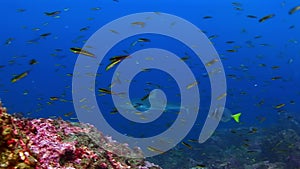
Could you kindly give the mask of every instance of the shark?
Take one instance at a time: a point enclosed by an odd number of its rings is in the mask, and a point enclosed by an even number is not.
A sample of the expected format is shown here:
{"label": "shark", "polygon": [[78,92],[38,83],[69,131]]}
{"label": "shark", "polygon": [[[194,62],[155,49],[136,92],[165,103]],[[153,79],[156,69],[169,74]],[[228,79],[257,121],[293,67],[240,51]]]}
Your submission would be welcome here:
{"label": "shark", "polygon": [[163,113],[170,112],[175,112],[177,113],[182,112],[180,113],[187,112],[188,114],[188,108],[183,105],[182,106],[180,102],[173,102],[167,101],[166,97],[159,92],[157,89],[150,93],[152,94],[146,95],[148,97],[139,98],[135,98],[121,102],[118,106],[118,108],[122,109],[121,111],[129,112],[140,113],[159,112],[165,112]]}
{"label": "shark", "polygon": [[[132,103],[133,107],[137,110],[144,112],[150,109],[151,108],[153,110],[162,110],[163,106],[163,104],[150,104],[149,102],[143,101],[133,100]],[[182,109],[187,109],[179,104],[181,103],[178,104],[174,103],[167,103],[164,108],[163,110],[166,112],[173,111],[180,111]]]}

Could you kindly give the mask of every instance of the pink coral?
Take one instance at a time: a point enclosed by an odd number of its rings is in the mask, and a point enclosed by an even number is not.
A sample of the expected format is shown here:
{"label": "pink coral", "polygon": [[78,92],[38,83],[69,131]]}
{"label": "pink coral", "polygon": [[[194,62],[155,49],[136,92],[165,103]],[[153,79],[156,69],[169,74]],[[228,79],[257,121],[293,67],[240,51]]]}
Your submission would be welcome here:
{"label": "pink coral", "polygon": [[[112,168],[113,169],[127,169],[132,168],[149,169],[159,169],[160,167],[146,161],[142,156],[140,149],[131,150],[127,144],[121,144],[109,137],[104,136],[101,132],[91,125],[76,123],[76,124],[64,121],[60,119],[37,119],[29,120],[24,118],[22,119],[14,117],[6,113],[6,109],[2,107],[0,102],[0,119],[6,118],[5,123],[1,123],[2,138],[6,140],[6,144],[1,144],[1,147],[5,149],[18,146],[21,150],[17,151],[17,160],[21,161],[23,165],[27,165],[27,168],[44,169],[74,169],[78,168],[83,169],[87,168],[91,169],[95,168],[100,169]],[[11,163],[10,166],[18,166],[18,163]],[[131,159],[127,156],[138,158]],[[5,159],[5,158],[0,156],[0,158]]]}

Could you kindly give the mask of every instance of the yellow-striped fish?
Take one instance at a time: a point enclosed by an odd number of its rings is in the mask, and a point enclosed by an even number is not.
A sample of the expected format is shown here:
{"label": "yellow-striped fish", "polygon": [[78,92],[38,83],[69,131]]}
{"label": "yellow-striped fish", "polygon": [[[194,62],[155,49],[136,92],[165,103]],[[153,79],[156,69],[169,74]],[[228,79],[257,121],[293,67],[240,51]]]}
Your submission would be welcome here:
{"label": "yellow-striped fish", "polygon": [[17,75],[11,79],[11,83],[14,83],[27,76],[28,76],[29,72],[30,71],[26,71],[22,73],[18,75]]}
{"label": "yellow-striped fish", "polygon": [[77,54],[81,54],[86,56],[95,57],[95,55],[94,54],[82,49],[83,48],[73,47],[69,49],[71,50],[70,51]]}
{"label": "yellow-striped fish", "polygon": [[298,6],[297,6],[291,9],[289,12],[290,15],[294,14],[296,11],[300,10],[300,5]]}
{"label": "yellow-striped fish", "polygon": [[186,89],[189,89],[197,85],[198,85],[198,81],[196,81],[192,83],[188,85],[187,85]]}
{"label": "yellow-striped fish", "polygon": [[192,149],[192,146],[189,144],[183,141],[182,142],[181,141],[182,145],[186,146],[187,148]]}
{"label": "yellow-striped fish", "polygon": [[59,100],[59,98],[54,96],[49,98],[51,101],[55,101]]}
{"label": "yellow-striped fish", "polygon": [[279,104],[274,107],[277,109],[284,107],[286,105],[283,103],[281,104]]}
{"label": "yellow-striped fish", "polygon": [[217,100],[221,100],[222,99],[226,96],[227,96],[227,93],[223,93],[223,94],[217,97]]}
{"label": "yellow-striped fish", "polygon": [[98,91],[102,93],[109,94],[116,94],[114,93],[110,90],[103,88],[99,88]]}
{"label": "yellow-striped fish", "polygon": [[133,25],[137,25],[141,27],[141,28],[145,27],[145,22],[137,21],[138,22],[134,22],[130,23]]}
{"label": "yellow-striped fish", "polygon": [[122,55],[120,56],[115,56],[109,59],[111,63],[107,66],[105,70],[107,71],[115,66],[115,65],[119,63],[125,59],[131,56],[127,55]]}
{"label": "yellow-striped fish", "polygon": [[161,154],[165,152],[163,151],[158,149],[150,146],[147,147],[148,150],[153,152],[157,152]]}
{"label": "yellow-striped fish", "polygon": [[219,60],[215,58],[216,59],[213,59],[205,64],[205,66],[210,66],[219,61]]}
{"label": "yellow-striped fish", "polygon": [[267,15],[259,19],[259,22],[263,22],[269,19],[274,17],[276,15],[274,14],[270,14],[268,15]]}
{"label": "yellow-striped fish", "polygon": [[117,64],[121,62],[121,60],[117,60],[112,62],[104,69],[107,71],[112,68]]}
{"label": "yellow-striped fish", "polygon": [[115,56],[109,59],[111,63],[112,62],[119,60],[123,60],[131,56],[127,55],[121,55],[119,56]]}

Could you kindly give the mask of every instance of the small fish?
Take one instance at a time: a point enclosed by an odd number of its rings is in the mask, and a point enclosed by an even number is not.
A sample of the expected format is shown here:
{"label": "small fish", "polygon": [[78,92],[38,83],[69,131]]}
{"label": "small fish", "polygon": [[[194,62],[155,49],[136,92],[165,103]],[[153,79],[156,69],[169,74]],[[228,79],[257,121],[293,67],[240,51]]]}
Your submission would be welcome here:
{"label": "small fish", "polygon": [[151,42],[151,40],[146,38],[140,38],[139,37],[138,42]]}
{"label": "small fish", "polygon": [[80,31],[85,31],[89,29],[91,27],[87,26],[82,28],[81,27]]}
{"label": "small fish", "polygon": [[33,31],[39,31],[41,29],[39,28],[32,28]]}
{"label": "small fish", "polygon": [[241,90],[240,95],[246,95],[247,93],[248,92],[242,91]]}
{"label": "small fish", "polygon": [[146,100],[149,96],[149,93],[147,94],[141,98],[141,102],[142,101]]}
{"label": "small fish", "polygon": [[260,106],[264,104],[265,102],[263,98],[262,100],[258,102],[258,106],[259,104]]}
{"label": "small fish", "polygon": [[27,43],[33,44],[37,44],[38,42],[41,38],[39,36],[38,38],[32,39],[27,41]]}
{"label": "small fish", "polygon": [[50,33],[43,33],[45,34],[41,34],[40,37],[44,38],[52,34]]}
{"label": "small fish", "polygon": [[138,42],[151,42],[151,40],[146,38],[139,38],[138,40],[134,41],[131,45],[131,46],[135,46]]}
{"label": "small fish", "polygon": [[259,64],[260,67],[266,67],[267,65],[263,63]]}
{"label": "small fish", "polygon": [[57,15],[61,13],[61,11],[56,11],[52,12],[44,12],[45,15],[50,16],[52,17]]}
{"label": "small fish", "polygon": [[96,11],[100,10],[102,8],[98,7],[94,7],[92,8],[91,9],[91,10]]}
{"label": "small fish", "polygon": [[254,18],[252,19],[257,18],[257,16],[251,15],[247,15],[248,18]]}
{"label": "small fish", "polygon": [[288,28],[291,29],[295,28],[295,25],[292,25]]}
{"label": "small fish", "polygon": [[33,65],[38,63],[35,59],[31,59],[29,62],[30,65]]}
{"label": "small fish", "polygon": [[296,11],[300,10],[300,5],[298,6],[297,6],[291,9],[289,12],[290,15],[294,14]]}
{"label": "small fish", "polygon": [[232,2],[233,7],[234,6],[241,7],[243,5],[241,3],[237,2]]}
{"label": "small fish", "polygon": [[192,142],[197,142],[198,144],[199,140],[197,139],[190,139],[187,141]]}
{"label": "small fish", "polygon": [[258,35],[253,38],[257,39],[262,38],[262,36],[260,35]]}
{"label": "small fish", "polygon": [[119,34],[120,33],[115,30],[111,30],[109,31],[115,34]]}
{"label": "small fish", "polygon": [[236,41],[226,41],[227,44],[231,44],[235,42]]}
{"label": "small fish", "polygon": [[69,113],[65,113],[64,116],[67,117],[72,116],[70,115],[74,114],[74,112],[67,112]]}
{"label": "small fish", "polygon": [[210,66],[219,61],[219,60],[215,58],[216,59],[213,59],[205,64],[205,66]]}
{"label": "small fish", "polygon": [[117,60],[123,60],[131,56],[127,55],[121,55],[119,56],[115,56],[109,59],[112,63],[113,62]]}
{"label": "small fish", "polygon": [[217,97],[217,100],[221,100],[223,98],[227,96],[227,93],[223,93],[223,94]]}
{"label": "small fish", "polygon": [[277,105],[273,108],[279,109],[285,106],[285,105],[286,104],[282,103]]}
{"label": "small fish", "polygon": [[197,164],[195,168],[200,168],[198,169],[205,168],[206,168],[206,165],[202,164]]}
{"label": "small fish", "polygon": [[110,90],[103,88],[99,88],[98,91],[102,93],[109,94],[117,94],[115,93]]}
{"label": "small fish", "polygon": [[114,67],[114,66],[122,61],[123,60],[116,60],[112,62],[104,69],[107,71]]}
{"label": "small fish", "polygon": [[278,109],[277,112],[280,113],[287,113],[287,111],[282,109]]}
{"label": "small fish", "polygon": [[191,57],[187,56],[186,56],[179,58],[183,61],[185,61],[189,59]]}
{"label": "small fish", "polygon": [[111,113],[109,114],[117,114],[118,112],[119,111],[115,108],[109,112]]}
{"label": "small fish", "polygon": [[69,49],[71,50],[70,51],[76,54],[81,54],[86,56],[95,57],[95,55],[94,54],[82,49],[83,48],[73,47]]}
{"label": "small fish", "polygon": [[53,96],[49,98],[51,101],[56,101],[60,99],[57,97]]}
{"label": "small fish", "polygon": [[270,79],[272,80],[278,80],[283,78],[280,76],[275,76]]}
{"label": "small fish", "polygon": [[274,17],[276,15],[274,14],[270,14],[268,15],[267,15],[259,19],[259,22],[263,22],[269,19]]}
{"label": "small fish", "polygon": [[141,27],[141,28],[145,27],[145,22],[137,21],[138,22],[133,22],[130,24],[135,26],[136,25]]}
{"label": "small fish", "polygon": [[14,39],[15,38],[8,38],[5,43],[5,45],[10,45]]}
{"label": "small fish", "polygon": [[218,37],[218,35],[212,35],[207,38],[210,40],[214,39]]}
{"label": "small fish", "polygon": [[65,102],[68,102],[72,103],[72,100],[60,99],[59,100],[59,101],[67,103]]}
{"label": "small fish", "polygon": [[250,134],[256,133],[258,130],[257,128],[253,127],[252,126],[248,132]]}
{"label": "small fish", "polygon": [[187,85],[186,89],[189,89],[197,85],[198,85],[198,81],[196,81],[192,83],[188,85]]}
{"label": "small fish", "polygon": [[131,56],[127,55],[122,55],[120,56],[115,56],[109,59],[111,63],[104,69],[107,71],[112,68],[119,63],[125,59]]}
{"label": "small fish", "polygon": [[165,152],[163,151],[158,149],[150,146],[147,147],[148,150],[153,152],[157,152],[161,154]]}
{"label": "small fish", "polygon": [[258,45],[262,46],[269,46],[269,44],[265,43],[263,43]]}
{"label": "small fish", "polygon": [[235,49],[230,49],[225,51],[232,53],[237,52],[237,50]]}
{"label": "small fish", "polygon": [[144,72],[148,72],[152,70],[149,68],[145,68],[141,70]]}
{"label": "small fish", "polygon": [[204,16],[203,19],[210,19],[214,17],[211,16]]}
{"label": "small fish", "polygon": [[29,72],[30,71],[26,71],[16,76],[11,79],[11,83],[14,83],[20,80],[21,79],[22,79],[27,76],[28,76]]}
{"label": "small fish", "polygon": [[273,69],[277,69],[281,67],[279,66],[273,66],[271,68]]}
{"label": "small fish", "polygon": [[238,77],[234,74],[228,74],[227,77],[234,79],[236,79]]}
{"label": "small fish", "polygon": [[87,98],[83,98],[79,100],[80,103],[84,102],[88,99]]}
{"label": "small fish", "polygon": [[235,7],[234,9],[238,11],[243,11],[243,8],[239,7]]}
{"label": "small fish", "polygon": [[29,91],[28,90],[24,90],[23,93],[23,95],[28,95],[29,93]]}
{"label": "small fish", "polygon": [[235,122],[239,123],[240,121],[240,117],[242,113],[239,113],[235,114],[231,115],[231,116],[234,120]]}
{"label": "small fish", "polygon": [[182,142],[181,141],[182,145],[186,146],[187,148],[192,149],[193,147],[189,144],[183,141]]}
{"label": "small fish", "polygon": [[298,44],[299,42],[297,40],[293,39],[290,39],[287,41],[295,44]]}
{"label": "small fish", "polygon": [[17,9],[17,12],[25,12],[26,10],[27,9],[19,8],[21,9]]}

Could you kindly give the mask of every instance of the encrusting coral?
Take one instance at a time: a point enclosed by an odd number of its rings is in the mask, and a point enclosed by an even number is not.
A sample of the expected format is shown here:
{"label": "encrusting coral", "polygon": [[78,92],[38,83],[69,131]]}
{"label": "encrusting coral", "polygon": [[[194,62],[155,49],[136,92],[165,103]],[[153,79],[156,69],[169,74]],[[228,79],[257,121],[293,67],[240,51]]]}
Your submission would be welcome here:
{"label": "encrusting coral", "polygon": [[72,123],[58,119],[33,119],[19,118],[6,113],[6,108],[2,107],[2,103],[0,101],[0,168],[11,169],[86,169],[160,169],[160,167],[149,162],[143,158],[140,148],[130,149],[127,144],[122,144],[117,142],[110,137],[105,136],[93,126],[80,123]]}

